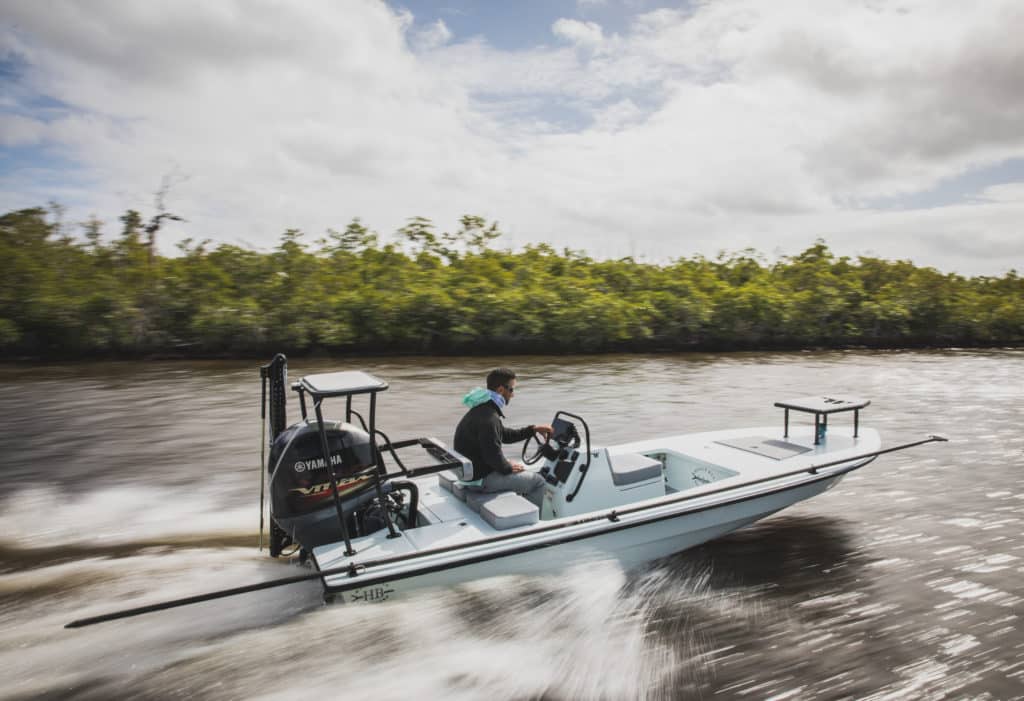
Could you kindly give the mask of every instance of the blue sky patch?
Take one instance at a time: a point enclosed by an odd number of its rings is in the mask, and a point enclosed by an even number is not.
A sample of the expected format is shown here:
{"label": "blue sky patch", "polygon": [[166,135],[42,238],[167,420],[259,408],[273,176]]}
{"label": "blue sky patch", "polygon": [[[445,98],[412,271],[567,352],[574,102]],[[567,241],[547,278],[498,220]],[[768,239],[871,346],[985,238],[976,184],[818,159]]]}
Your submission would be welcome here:
{"label": "blue sky patch", "polygon": [[632,16],[656,9],[664,4],[653,0],[586,2],[580,3],[575,0],[518,0],[514,2],[482,2],[471,0],[444,0],[441,4],[434,0],[403,0],[390,3],[396,10],[407,9],[414,15],[414,25],[420,29],[441,19],[453,34],[452,42],[460,42],[482,36],[491,47],[507,51],[512,51],[559,44],[563,41],[553,34],[551,26],[557,19],[566,18],[598,23],[606,36],[616,33],[626,33]]}
{"label": "blue sky patch", "polygon": [[873,199],[865,203],[867,208],[895,211],[937,208],[954,204],[965,204],[977,199],[986,188],[996,185],[1018,182],[1024,182],[1024,158],[1012,158],[996,164],[970,170],[942,180],[933,187],[922,191],[905,195]]}

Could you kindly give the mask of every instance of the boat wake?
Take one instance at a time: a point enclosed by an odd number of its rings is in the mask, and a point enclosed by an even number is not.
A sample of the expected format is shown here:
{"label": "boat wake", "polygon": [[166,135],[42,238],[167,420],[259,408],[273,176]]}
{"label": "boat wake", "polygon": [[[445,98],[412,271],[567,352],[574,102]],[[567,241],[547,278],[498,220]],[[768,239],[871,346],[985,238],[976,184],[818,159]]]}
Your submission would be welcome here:
{"label": "boat wake", "polygon": [[[612,560],[586,560],[557,575],[494,577],[370,606],[323,606],[318,581],[211,602],[70,633],[53,634],[72,618],[281,577],[304,570],[257,553],[250,509],[222,507],[216,494],[196,495],[161,487],[112,488],[82,495],[58,511],[47,509],[58,495],[47,489],[24,490],[5,501],[0,520],[8,539],[0,548],[0,609],[11,622],[0,635],[0,661],[19,682],[0,695],[20,699],[69,689],[76,698],[106,698],[133,695],[161,697],[169,687],[200,698],[306,698],[318,692],[329,695],[339,687],[383,699],[407,697],[410,687],[443,698],[499,698],[600,699],[669,697],[706,688],[720,657],[723,626],[746,637],[755,633],[765,612],[759,586],[730,586],[720,571],[738,572],[751,538],[755,549],[765,547],[753,528],[706,548],[628,573]],[[53,514],[40,529],[28,527],[44,509]],[[299,682],[289,671],[316,669]],[[222,692],[219,683],[226,675],[233,681]],[[54,658],[71,662],[54,669]]]}
{"label": "boat wake", "polygon": [[[655,568],[632,579],[611,561],[595,561],[578,565],[557,577],[496,577],[372,606],[330,606],[305,612],[301,617],[268,630],[252,630],[214,644],[161,679],[159,674],[146,682],[156,691],[173,679],[208,679],[226,667],[251,670],[232,690],[232,695],[257,698],[329,696],[343,685],[348,695],[390,699],[407,698],[411,688],[425,698],[468,699],[491,698],[607,699],[667,697],[687,686],[696,688],[703,673],[705,650],[700,638],[684,630],[694,611],[736,609],[733,597],[710,593],[706,574],[680,583],[676,572]],[[285,670],[311,669],[299,681],[282,674]]]}
{"label": "boat wake", "polygon": [[[405,698],[414,687],[422,696],[461,699],[498,698],[603,699],[664,697],[685,688],[697,689],[706,672],[708,645],[695,621],[750,609],[737,594],[711,592],[709,571],[681,574],[679,566],[663,566],[628,575],[613,561],[586,561],[557,576],[492,578],[370,606],[323,605],[317,582],[238,597],[54,636],[71,615],[90,614],[110,607],[110,603],[137,605],[207,589],[212,581],[227,587],[279,576],[290,566],[258,557],[252,549],[228,548],[147,549],[115,557],[95,555],[2,575],[0,582],[5,611],[16,618],[0,635],[0,661],[20,681],[5,692],[12,699],[63,691],[78,698],[161,697],[172,687],[186,696],[204,698],[306,698],[318,694],[331,695],[339,688],[380,699]],[[72,661],[55,670],[53,658]]]}
{"label": "boat wake", "polygon": [[130,547],[175,546],[257,545],[258,514],[254,514],[250,499],[245,506],[237,505],[230,495],[206,487],[201,491],[185,487],[176,488],[155,486],[126,486],[104,488],[73,495],[47,487],[32,487],[11,492],[0,505],[0,532],[4,533],[0,560],[5,561],[20,549],[44,555],[48,551],[64,549],[83,553],[114,554]]}

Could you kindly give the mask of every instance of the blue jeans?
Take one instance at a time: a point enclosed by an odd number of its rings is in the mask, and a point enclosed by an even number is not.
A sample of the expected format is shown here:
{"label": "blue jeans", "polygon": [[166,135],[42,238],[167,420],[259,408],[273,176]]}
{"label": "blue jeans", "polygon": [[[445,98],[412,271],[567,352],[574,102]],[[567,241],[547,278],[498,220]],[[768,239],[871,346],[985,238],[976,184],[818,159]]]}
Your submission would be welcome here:
{"label": "blue jeans", "polygon": [[483,480],[480,491],[487,493],[492,493],[510,491],[520,494],[540,508],[543,497],[545,481],[543,477],[537,473],[528,471],[518,472],[519,473],[504,474],[493,472],[487,475]]}

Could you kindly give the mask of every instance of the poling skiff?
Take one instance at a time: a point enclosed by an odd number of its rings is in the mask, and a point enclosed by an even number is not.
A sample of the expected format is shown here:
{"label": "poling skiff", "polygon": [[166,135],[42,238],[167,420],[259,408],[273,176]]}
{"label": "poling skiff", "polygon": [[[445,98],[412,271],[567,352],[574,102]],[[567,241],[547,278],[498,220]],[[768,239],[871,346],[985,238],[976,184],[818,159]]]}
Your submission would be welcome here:
{"label": "poling skiff", "polygon": [[[312,557],[328,598],[344,602],[379,602],[418,588],[450,585],[496,575],[548,573],[589,558],[615,558],[628,568],[673,554],[730,532],[834,487],[845,475],[873,461],[882,451],[878,431],[860,426],[860,413],[871,401],[854,397],[814,395],[775,403],[783,412],[778,425],[676,435],[605,447],[593,444],[589,427],[583,417],[561,410],[554,416],[550,440],[538,435],[522,449],[524,461],[544,477],[546,484],[541,508],[514,493],[483,494],[459,479],[472,473],[467,460],[434,437],[392,442],[376,428],[376,394],[388,388],[386,382],[366,373],[348,371],[307,376],[293,385],[303,408],[303,420],[276,435],[269,466],[273,527],[272,554],[294,542]],[[325,422],[320,406],[328,397],[345,399],[345,421]],[[434,458],[434,464],[409,469],[399,454],[418,445]],[[354,396],[369,395],[369,423],[351,407]],[[802,425],[790,425],[796,415],[809,417]],[[314,406],[316,418],[306,416],[307,401]],[[328,453],[335,472],[326,469]],[[272,362],[267,376],[277,372]]]}
{"label": "poling skiff", "polygon": [[[461,479],[473,473],[469,461],[432,436],[394,441],[376,427],[377,399],[388,383],[361,370],[314,374],[289,385],[286,358],[280,354],[261,370],[266,454],[261,457],[260,548],[263,544],[266,495],[269,491],[269,555],[295,555],[313,568],[311,572],[73,621],[70,628],[313,579],[321,580],[326,600],[348,603],[380,602],[420,588],[446,586],[492,576],[546,574],[589,559],[615,558],[627,569],[704,543],[831,489],[847,475],[884,454],[947,439],[938,435],[883,449],[878,431],[860,425],[860,414],[871,402],[864,398],[819,394],[774,403],[783,413],[778,425],[674,435],[603,447],[594,443],[584,417],[561,410],[553,417],[551,437],[536,434],[522,447],[523,462],[545,479],[541,507],[514,493],[484,494]],[[302,419],[287,426],[286,399],[290,391],[297,394]],[[344,400],[343,420],[324,419],[325,401]],[[427,462],[412,466],[410,450]],[[366,403],[365,416],[353,404]]]}

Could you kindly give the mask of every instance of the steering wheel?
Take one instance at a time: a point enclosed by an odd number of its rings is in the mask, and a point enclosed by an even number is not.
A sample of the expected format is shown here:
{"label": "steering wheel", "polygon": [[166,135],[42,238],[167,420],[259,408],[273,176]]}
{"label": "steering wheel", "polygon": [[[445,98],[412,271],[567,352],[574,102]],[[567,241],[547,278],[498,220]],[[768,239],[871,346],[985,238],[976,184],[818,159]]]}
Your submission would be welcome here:
{"label": "steering wheel", "polygon": [[[552,440],[552,435],[546,436],[538,431],[533,431],[523,444],[522,453],[522,462],[527,465],[532,465],[539,461],[545,454],[548,450]],[[535,452],[531,455],[527,457],[527,451],[532,441],[538,444]]]}
{"label": "steering wheel", "polygon": [[[522,457],[524,464],[531,465],[535,463],[543,457],[554,459],[562,455],[566,448],[579,448],[581,441],[579,434],[574,424],[560,419],[556,416],[552,426],[553,430],[551,435],[546,437],[536,431],[527,439],[523,446]],[[532,441],[539,445],[533,455],[527,457],[527,451]]]}

